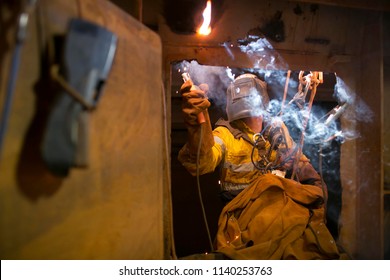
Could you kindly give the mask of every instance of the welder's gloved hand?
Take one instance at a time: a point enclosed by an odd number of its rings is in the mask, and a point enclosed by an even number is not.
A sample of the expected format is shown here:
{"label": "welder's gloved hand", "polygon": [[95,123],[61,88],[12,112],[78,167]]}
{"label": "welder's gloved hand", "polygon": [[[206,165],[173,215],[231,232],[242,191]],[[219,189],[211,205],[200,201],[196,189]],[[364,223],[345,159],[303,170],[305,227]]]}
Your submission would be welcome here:
{"label": "welder's gloved hand", "polygon": [[[207,108],[210,107],[210,103],[206,97],[206,94],[208,90],[208,85],[202,84],[197,87],[192,86],[191,81],[186,81],[181,87],[180,92],[182,95],[182,109],[188,133],[188,139],[186,144],[182,151],[181,158],[184,159],[186,153],[189,155],[192,160],[198,151],[199,143],[201,143],[200,150],[200,155],[209,155],[214,144],[214,138],[212,133],[212,129]],[[202,112],[205,119],[205,123],[199,124],[198,121],[198,114]],[[202,141],[200,142],[201,137],[202,137]]]}
{"label": "welder's gloved hand", "polygon": [[188,81],[181,86],[180,91],[182,98],[182,111],[184,116],[184,120],[187,125],[199,125],[197,118],[198,114],[205,111],[206,109],[210,107],[210,101],[206,98],[206,94],[208,90],[208,86],[206,84],[202,84],[198,87],[192,86],[192,82]]}
{"label": "welder's gloved hand", "polygon": [[284,123],[280,119],[276,118],[271,122],[271,128],[269,134],[269,139],[272,148],[276,150],[278,155],[278,163],[281,164],[284,170],[288,170],[292,168],[295,160],[295,155],[297,150],[297,146],[290,135],[288,129]]}

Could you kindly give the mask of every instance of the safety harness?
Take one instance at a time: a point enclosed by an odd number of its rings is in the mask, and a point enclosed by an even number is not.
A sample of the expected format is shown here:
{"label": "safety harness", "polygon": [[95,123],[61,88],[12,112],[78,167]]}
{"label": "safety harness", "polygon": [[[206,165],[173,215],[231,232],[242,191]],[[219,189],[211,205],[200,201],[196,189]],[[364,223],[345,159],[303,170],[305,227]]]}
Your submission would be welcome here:
{"label": "safety harness", "polygon": [[[243,132],[239,129],[233,126],[232,125],[230,122],[224,119],[220,118],[216,123],[215,125],[218,126],[226,127],[232,134],[235,138],[235,139],[239,139],[241,138],[243,139],[252,145],[254,145],[255,144],[252,138],[251,140],[250,138],[247,134]],[[269,129],[265,129],[267,130],[262,134],[265,140],[269,139],[268,138],[269,133]],[[264,127],[264,123],[263,122],[263,127]],[[265,126],[265,127],[269,127],[267,126]]]}

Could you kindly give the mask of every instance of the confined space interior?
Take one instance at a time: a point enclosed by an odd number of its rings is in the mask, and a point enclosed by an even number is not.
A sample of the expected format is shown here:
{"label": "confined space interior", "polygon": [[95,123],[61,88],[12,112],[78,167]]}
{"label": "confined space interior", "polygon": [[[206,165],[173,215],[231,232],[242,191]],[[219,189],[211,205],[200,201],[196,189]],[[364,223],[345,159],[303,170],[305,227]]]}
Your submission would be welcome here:
{"label": "confined space interior", "polygon": [[[232,68],[220,66],[201,65],[196,61],[184,61],[171,63],[171,112],[172,116],[171,131],[171,166],[174,234],[178,257],[199,253],[204,253],[210,250],[205,222],[202,216],[202,203],[205,210],[211,237],[215,236],[217,229],[218,218],[223,206],[218,197],[219,191],[219,171],[215,169],[213,173],[200,176],[201,200],[197,190],[196,178],[191,176],[181,165],[177,160],[178,152],[187,140],[187,131],[183,121],[181,110],[181,97],[179,91],[180,87],[183,82],[182,75],[183,71],[189,73],[195,85],[205,83],[210,87],[207,95],[211,103],[209,112],[212,128],[218,119],[225,117],[226,99],[226,90],[233,79],[243,73],[253,73],[266,82],[271,102],[269,108],[271,115],[281,117],[288,127],[294,140],[298,143],[302,134],[302,124],[311,94],[307,94],[304,98],[304,107],[297,106],[294,101],[299,90],[299,77],[308,75],[312,72],[300,69],[285,71],[270,69],[250,68]],[[316,170],[321,174],[328,188],[327,217],[327,226],[336,240],[339,234],[339,219],[342,201],[342,194],[340,176],[340,146],[343,142],[353,138],[353,132],[343,131],[338,117],[331,120],[331,116],[339,109],[345,109],[346,105],[353,96],[349,96],[341,81],[335,73],[323,73],[323,82],[318,84],[310,112],[310,116],[305,131],[302,151],[310,160]]]}

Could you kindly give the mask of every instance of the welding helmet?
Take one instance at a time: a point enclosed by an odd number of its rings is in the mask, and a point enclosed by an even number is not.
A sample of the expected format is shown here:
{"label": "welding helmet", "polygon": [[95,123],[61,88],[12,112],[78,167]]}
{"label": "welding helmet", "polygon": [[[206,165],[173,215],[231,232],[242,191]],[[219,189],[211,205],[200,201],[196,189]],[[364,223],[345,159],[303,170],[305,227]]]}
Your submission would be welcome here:
{"label": "welding helmet", "polygon": [[242,74],[235,79],[230,85],[227,90],[227,105],[226,110],[228,118],[228,121],[231,121],[243,118],[264,115],[267,109],[269,102],[269,97],[267,91],[267,86],[265,82],[259,79],[256,75],[252,74]]}

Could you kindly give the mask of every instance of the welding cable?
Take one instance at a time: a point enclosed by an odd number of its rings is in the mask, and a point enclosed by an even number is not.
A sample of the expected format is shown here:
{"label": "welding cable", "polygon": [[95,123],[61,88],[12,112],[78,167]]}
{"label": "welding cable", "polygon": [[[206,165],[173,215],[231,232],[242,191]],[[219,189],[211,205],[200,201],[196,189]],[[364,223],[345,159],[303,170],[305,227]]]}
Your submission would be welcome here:
{"label": "welding cable", "polygon": [[200,124],[200,135],[197,152],[196,163],[196,172],[197,186],[199,198],[203,216],[204,221],[209,241],[211,250],[212,251],[214,250],[211,236],[208,224],[208,222],[202,197],[200,182],[199,166],[200,160],[200,153],[204,130],[203,124]]}

